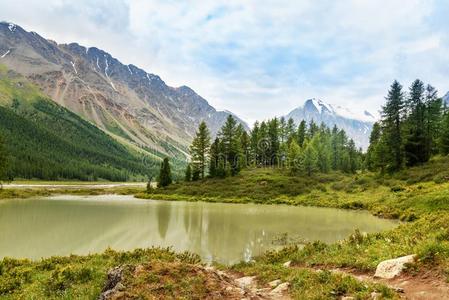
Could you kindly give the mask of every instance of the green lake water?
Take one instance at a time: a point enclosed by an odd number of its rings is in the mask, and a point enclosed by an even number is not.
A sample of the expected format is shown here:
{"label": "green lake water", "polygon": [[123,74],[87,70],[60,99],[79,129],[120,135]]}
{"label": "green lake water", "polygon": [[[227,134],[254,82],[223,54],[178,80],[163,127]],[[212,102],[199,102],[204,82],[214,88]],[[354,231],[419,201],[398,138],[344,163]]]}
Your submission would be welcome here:
{"label": "green lake water", "polygon": [[101,252],[110,247],[117,250],[128,250],[155,246],[170,247],[177,252],[186,250],[199,254],[205,262],[217,261],[221,263],[230,264],[243,260],[247,261],[267,250],[280,247],[287,242],[295,242],[319,240],[326,242],[333,242],[345,238],[356,229],[365,232],[376,232],[390,229],[396,226],[397,222],[377,218],[365,212],[323,208],[276,205],[237,204],[193,202],[178,202],[143,200],[135,199],[131,196],[59,196],[47,198],[19,200],[0,200],[0,259],[6,257],[37,259],[57,255],[82,254]]}

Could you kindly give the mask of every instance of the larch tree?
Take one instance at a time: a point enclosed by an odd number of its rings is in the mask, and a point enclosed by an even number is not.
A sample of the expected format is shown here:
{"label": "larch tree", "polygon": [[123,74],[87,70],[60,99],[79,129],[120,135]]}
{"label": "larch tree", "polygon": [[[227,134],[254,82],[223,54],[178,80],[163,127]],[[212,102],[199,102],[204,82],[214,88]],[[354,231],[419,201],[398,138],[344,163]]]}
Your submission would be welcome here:
{"label": "larch tree", "polygon": [[194,139],[190,147],[190,153],[194,172],[196,170],[197,170],[201,179],[205,178],[206,169],[208,160],[209,153],[211,142],[210,133],[205,122],[204,121],[200,123],[198,130]]}
{"label": "larch tree", "polygon": [[388,163],[387,168],[391,171],[396,171],[402,168],[403,164],[403,152],[402,145],[403,141],[402,134],[402,123],[404,116],[404,96],[401,85],[398,81],[394,81],[389,90],[386,99],[386,104],[382,108],[382,129],[385,136],[383,147],[385,147],[388,157],[387,159]]}
{"label": "larch tree", "polygon": [[158,186],[161,187],[165,187],[171,184],[172,182],[172,177],[170,165],[169,160],[169,158],[164,158],[163,162],[161,164],[160,171],[158,179]]}

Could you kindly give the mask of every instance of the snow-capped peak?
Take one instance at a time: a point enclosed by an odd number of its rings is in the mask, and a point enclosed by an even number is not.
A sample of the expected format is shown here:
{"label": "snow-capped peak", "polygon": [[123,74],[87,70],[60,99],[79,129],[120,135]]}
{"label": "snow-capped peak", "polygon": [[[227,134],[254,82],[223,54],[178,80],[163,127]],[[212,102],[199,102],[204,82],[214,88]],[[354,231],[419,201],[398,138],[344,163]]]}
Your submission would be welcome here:
{"label": "snow-capped peak", "polygon": [[312,104],[315,108],[320,114],[327,114],[336,115],[350,119],[353,119],[366,122],[375,122],[376,118],[370,113],[366,110],[362,112],[356,113],[342,106],[333,104],[329,104],[319,99],[313,98],[306,101],[304,105],[305,106]]}
{"label": "snow-capped peak", "polygon": [[16,29],[16,25],[12,23],[9,23],[8,25],[8,29],[12,32],[14,32]]}

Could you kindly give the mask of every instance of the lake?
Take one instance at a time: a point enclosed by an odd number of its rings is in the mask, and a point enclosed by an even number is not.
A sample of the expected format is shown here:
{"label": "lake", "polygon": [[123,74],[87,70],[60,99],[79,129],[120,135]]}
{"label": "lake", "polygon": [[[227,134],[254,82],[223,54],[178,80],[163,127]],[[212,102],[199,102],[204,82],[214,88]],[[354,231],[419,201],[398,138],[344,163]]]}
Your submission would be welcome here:
{"label": "lake", "polygon": [[101,252],[110,247],[117,250],[129,250],[154,246],[169,247],[176,251],[186,250],[199,254],[205,262],[215,261],[226,264],[232,264],[243,260],[247,261],[267,250],[282,247],[287,243],[320,240],[326,242],[333,242],[347,237],[356,229],[365,232],[377,232],[390,229],[396,226],[397,222],[377,218],[365,212],[325,208],[288,206],[282,205],[234,204],[195,202],[177,202],[144,200],[136,199],[131,196],[108,195],[98,196],[71,196],[66,195],[38,199],[12,200],[0,200],[0,259],[6,257],[37,259],[57,255],[82,254]]}

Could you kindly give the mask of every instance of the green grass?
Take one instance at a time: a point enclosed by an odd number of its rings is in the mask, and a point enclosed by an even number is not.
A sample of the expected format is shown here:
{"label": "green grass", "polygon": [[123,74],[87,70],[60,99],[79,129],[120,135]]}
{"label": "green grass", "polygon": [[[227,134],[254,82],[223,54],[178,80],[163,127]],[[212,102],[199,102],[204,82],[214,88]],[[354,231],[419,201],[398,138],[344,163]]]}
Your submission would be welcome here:
{"label": "green grass", "polygon": [[[346,294],[359,299],[370,299],[371,291],[379,292],[384,299],[394,299],[398,296],[383,286],[358,281],[352,277],[335,274],[325,270],[340,267],[373,273],[378,263],[384,260],[410,254],[417,254],[419,260],[408,267],[407,272],[414,274],[424,270],[437,277],[444,278],[449,282],[449,182],[449,157],[437,157],[426,165],[410,169],[392,176],[381,176],[369,173],[352,175],[337,173],[316,175],[312,177],[293,177],[281,170],[254,169],[244,171],[238,176],[221,180],[209,179],[202,182],[176,184],[164,189],[158,189],[149,195],[140,189],[116,190],[117,193],[138,193],[138,197],[168,200],[206,201],[244,203],[250,202],[271,204],[308,205],[352,209],[365,209],[379,216],[404,220],[397,228],[385,232],[366,234],[356,231],[345,240],[330,244],[315,241],[307,244],[303,247],[291,246],[278,251],[268,252],[251,262],[220,268],[243,275],[256,275],[261,286],[265,286],[269,281],[280,279],[291,283],[289,292],[295,299],[338,299]],[[137,250],[133,252],[118,253],[109,251],[104,254],[56,258],[35,262],[12,260],[3,260],[0,265],[0,296],[7,299],[28,298],[70,299],[75,298],[95,299],[105,282],[107,270],[115,266],[145,263],[148,269],[145,276],[129,276],[126,281],[130,295],[135,297],[160,298],[207,298],[213,290],[220,288],[209,281],[203,274],[193,272],[196,268],[190,255],[186,260],[173,253],[160,250]],[[103,193],[111,190],[86,190],[77,191],[81,193]],[[281,265],[287,261],[292,261],[294,268],[286,268]],[[317,273],[311,268],[324,270]],[[40,191],[45,194],[53,191]],[[73,189],[64,192],[73,193]],[[36,193],[37,189],[28,193]]]}
{"label": "green grass", "polygon": [[106,281],[108,270],[115,266],[122,265],[133,265],[142,263],[165,264],[173,263],[192,264],[200,262],[198,256],[187,253],[177,254],[167,249],[154,248],[143,250],[139,249],[129,252],[117,252],[109,250],[104,253],[85,256],[54,257],[35,262],[24,260],[3,259],[0,263],[0,298],[5,299],[97,299]]}
{"label": "green grass", "polygon": [[269,253],[259,258],[258,262],[240,268],[245,272],[260,264],[279,264],[291,260],[298,265],[313,266],[320,265],[328,267],[348,267],[372,272],[380,261],[410,254],[418,254],[417,268],[432,268],[449,279],[449,157],[436,157],[426,165],[408,169],[392,176],[381,176],[370,173],[351,175],[345,175],[340,173],[318,174],[311,177],[293,177],[284,170],[255,169],[243,171],[240,175],[222,180],[216,179],[208,179],[202,182],[176,184],[164,189],[159,189],[150,194],[142,193],[137,197],[167,200],[205,201],[216,202],[282,204],[330,207],[348,209],[364,209],[380,217],[399,219],[405,222],[397,228],[386,232],[364,235],[357,232],[344,241],[328,245],[320,242],[309,243],[303,248],[289,248],[279,252]]}

